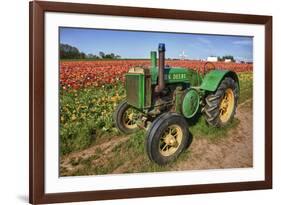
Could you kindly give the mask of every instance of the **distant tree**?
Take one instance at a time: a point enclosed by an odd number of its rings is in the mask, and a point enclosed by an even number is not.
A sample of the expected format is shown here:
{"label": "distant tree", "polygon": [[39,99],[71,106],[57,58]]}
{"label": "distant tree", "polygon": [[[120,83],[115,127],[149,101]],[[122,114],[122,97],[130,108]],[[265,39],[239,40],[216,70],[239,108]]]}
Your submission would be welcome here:
{"label": "distant tree", "polygon": [[93,60],[100,59],[120,59],[121,57],[120,55],[116,55],[113,53],[107,54],[101,51],[100,50],[99,55],[95,55],[91,53],[87,54],[83,53],[85,52],[80,52],[79,49],[73,46],[66,44],[60,44],[59,51],[60,49],[60,58],[63,59],[95,59]]}
{"label": "distant tree", "polygon": [[95,58],[94,57],[94,55],[90,53],[86,55],[86,58],[91,59]]}
{"label": "distant tree", "polygon": [[111,58],[110,54],[105,54],[103,58],[104,59],[111,59]]}
{"label": "distant tree", "polygon": [[235,62],[235,60],[233,56],[231,55],[226,55],[221,57],[221,61],[226,61],[224,60],[229,59],[233,62]]}
{"label": "distant tree", "polygon": [[115,59],[116,57],[114,53],[111,53],[110,56],[111,59]]}
{"label": "distant tree", "polygon": [[86,57],[86,54],[82,52],[80,54],[80,58],[83,59],[87,58]]}
{"label": "distant tree", "polygon": [[80,53],[79,49],[76,48],[76,47],[66,44],[60,44],[60,58],[63,59],[78,59],[85,58],[85,54],[84,53]]}
{"label": "distant tree", "polygon": [[101,51],[100,50],[99,55],[101,58],[105,58],[105,53]]}
{"label": "distant tree", "polygon": [[99,56],[103,59],[119,59],[122,57],[120,55],[116,55],[113,53],[107,54],[103,52],[99,52]]}
{"label": "distant tree", "polygon": [[90,53],[91,54],[87,54],[86,57],[88,59],[100,59],[100,57],[96,55],[94,55]]}

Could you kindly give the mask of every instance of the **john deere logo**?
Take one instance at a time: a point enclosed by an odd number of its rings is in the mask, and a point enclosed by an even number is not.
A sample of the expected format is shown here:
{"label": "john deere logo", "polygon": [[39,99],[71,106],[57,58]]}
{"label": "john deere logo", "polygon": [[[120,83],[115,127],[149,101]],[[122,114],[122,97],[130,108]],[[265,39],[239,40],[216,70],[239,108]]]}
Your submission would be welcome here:
{"label": "john deere logo", "polygon": [[176,74],[171,74],[165,75],[165,80],[168,80],[166,79],[171,80],[179,80],[187,78],[186,77],[186,73],[174,73]]}

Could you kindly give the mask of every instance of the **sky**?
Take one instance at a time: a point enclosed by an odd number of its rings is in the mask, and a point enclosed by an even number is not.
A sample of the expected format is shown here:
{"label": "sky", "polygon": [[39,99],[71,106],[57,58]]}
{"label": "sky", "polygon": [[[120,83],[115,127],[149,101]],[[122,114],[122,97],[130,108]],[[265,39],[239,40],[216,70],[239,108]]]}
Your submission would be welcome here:
{"label": "sky", "polygon": [[184,54],[187,59],[205,59],[209,56],[217,56],[232,55],[236,60],[253,61],[253,37],[247,36],[235,36],[215,35],[197,34],[154,32],[130,31],[97,29],[71,28],[62,27],[60,30],[60,43],[67,44],[74,46],[84,53],[98,55],[100,51],[107,53],[112,53],[119,55],[123,58],[150,58],[150,51],[157,51],[159,43],[165,43],[166,47],[166,58],[180,58],[180,54]]}

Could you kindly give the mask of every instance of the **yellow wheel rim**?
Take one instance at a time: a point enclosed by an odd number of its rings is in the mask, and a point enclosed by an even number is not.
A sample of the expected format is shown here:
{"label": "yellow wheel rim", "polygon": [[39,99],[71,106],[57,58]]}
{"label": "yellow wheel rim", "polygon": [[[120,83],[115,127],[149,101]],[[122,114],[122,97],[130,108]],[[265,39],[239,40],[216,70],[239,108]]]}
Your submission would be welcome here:
{"label": "yellow wheel rim", "polygon": [[182,141],[183,136],[183,132],[180,126],[176,125],[170,125],[164,132],[160,139],[159,148],[159,152],[164,156],[169,156],[175,153],[178,149]]}
{"label": "yellow wheel rim", "polygon": [[123,123],[125,127],[129,129],[133,129],[137,128],[137,122],[138,116],[136,112],[135,114],[135,110],[131,108],[129,108],[123,115]]}
{"label": "yellow wheel rim", "polygon": [[220,104],[220,119],[222,123],[226,123],[230,118],[232,114],[234,107],[234,94],[232,89],[230,88],[228,88],[225,92],[224,96]]}

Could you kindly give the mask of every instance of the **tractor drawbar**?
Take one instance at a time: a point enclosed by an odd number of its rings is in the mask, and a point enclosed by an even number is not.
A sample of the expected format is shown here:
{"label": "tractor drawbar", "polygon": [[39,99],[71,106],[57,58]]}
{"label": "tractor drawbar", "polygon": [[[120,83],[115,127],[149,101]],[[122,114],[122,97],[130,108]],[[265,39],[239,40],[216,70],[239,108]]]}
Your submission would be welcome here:
{"label": "tractor drawbar", "polygon": [[160,42],[158,49],[159,54],[158,71],[158,83],[156,87],[155,86],[155,91],[156,93],[160,93],[165,87],[164,74],[165,58],[165,44],[161,43]]}

